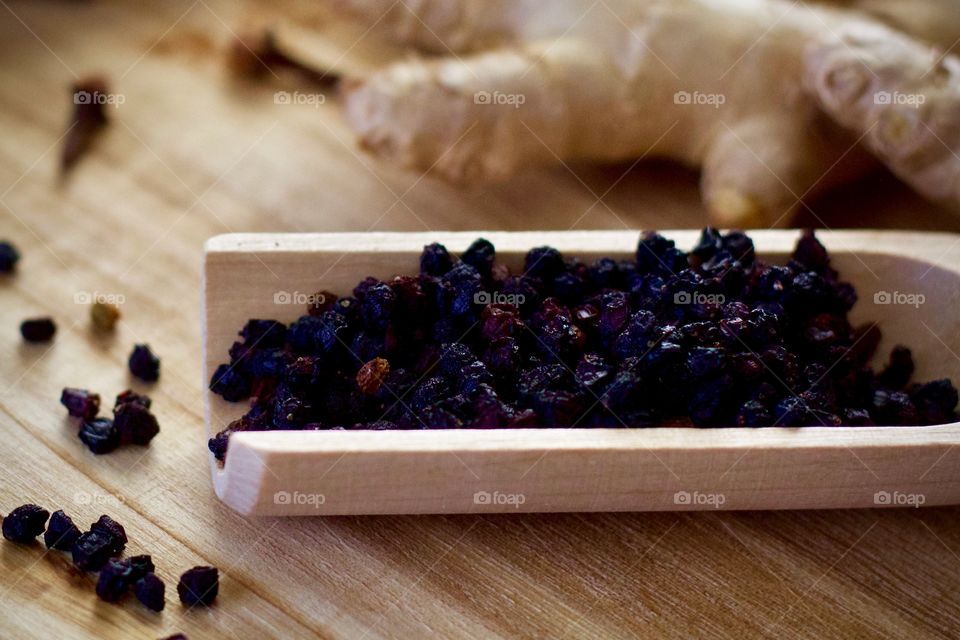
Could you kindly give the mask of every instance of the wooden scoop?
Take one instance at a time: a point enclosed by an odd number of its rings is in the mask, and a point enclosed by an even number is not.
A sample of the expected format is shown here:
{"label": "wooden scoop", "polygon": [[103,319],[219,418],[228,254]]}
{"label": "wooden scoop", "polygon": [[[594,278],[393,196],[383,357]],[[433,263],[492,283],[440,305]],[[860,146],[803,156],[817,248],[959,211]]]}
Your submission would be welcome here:
{"label": "wooden scoop", "polygon": [[[395,431],[281,431],[237,433],[231,437],[225,467],[210,457],[215,492],[228,505],[244,514],[263,515],[762,509],[923,506],[960,503],[960,423],[926,427],[741,428],[533,429]],[[436,240],[459,253],[480,235],[496,244],[499,260],[518,271],[529,248],[546,244],[585,260],[633,255],[639,232],[564,232],[356,233],[334,234],[230,234],[207,241],[204,276],[204,385],[220,362],[248,318],[270,318],[290,322],[306,312],[299,300],[319,290],[347,293],[363,278],[417,273],[421,247]],[[912,347],[917,365],[916,380],[948,378],[960,383],[960,237],[948,234],[889,231],[821,232],[817,235],[833,255],[833,266],[856,287],[860,298],[851,315],[854,325],[877,320],[884,335],[877,356],[884,359],[896,343]],[[799,235],[795,231],[750,231],[762,259],[784,263]],[[206,421],[208,438],[247,410],[247,402],[231,404],[206,391]],[[693,247],[699,234],[693,231],[663,232],[684,248]]]}

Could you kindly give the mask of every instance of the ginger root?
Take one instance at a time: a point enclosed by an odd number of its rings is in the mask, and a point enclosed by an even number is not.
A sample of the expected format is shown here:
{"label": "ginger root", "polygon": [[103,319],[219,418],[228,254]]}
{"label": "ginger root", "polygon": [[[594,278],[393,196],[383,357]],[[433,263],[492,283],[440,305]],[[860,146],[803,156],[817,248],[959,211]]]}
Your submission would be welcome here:
{"label": "ginger root", "polygon": [[884,3],[877,0],[810,5],[779,0],[608,0],[592,3],[588,0],[335,0],[336,6],[377,25],[402,42],[441,57],[398,62],[346,87],[346,113],[363,146],[382,157],[462,183],[502,180],[528,167],[578,160],[619,161],[658,155],[702,168],[701,188],[705,206],[716,225],[746,227],[784,225],[796,209],[818,193],[863,174],[881,162],[925,196],[960,202],[960,62],[920,41],[935,19],[908,24],[913,37],[884,24]]}

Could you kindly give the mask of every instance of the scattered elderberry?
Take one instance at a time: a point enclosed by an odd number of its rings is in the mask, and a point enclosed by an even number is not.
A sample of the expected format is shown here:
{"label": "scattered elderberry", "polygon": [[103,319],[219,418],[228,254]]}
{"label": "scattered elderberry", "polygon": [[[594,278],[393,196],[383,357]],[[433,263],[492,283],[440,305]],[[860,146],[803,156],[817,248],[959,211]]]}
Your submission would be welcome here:
{"label": "scattered elderberry", "polygon": [[137,404],[146,409],[150,409],[152,402],[149,396],[137,393],[132,390],[128,389],[117,396],[115,400],[114,411],[122,404],[132,403]]}
{"label": "scattered elderberry", "polygon": [[24,320],[20,326],[20,331],[22,336],[26,341],[34,343],[39,342],[46,342],[52,339],[56,331],[56,327],[52,319],[47,317]]}
{"label": "scattered elderberry", "polygon": [[120,403],[114,410],[114,427],[118,433],[121,444],[148,445],[152,438],[158,434],[160,429],[156,418],[147,407],[136,401]]}
{"label": "scattered elderberry", "polygon": [[202,604],[208,606],[212,604],[217,596],[219,588],[219,578],[218,571],[215,567],[205,566],[197,566],[188,570],[181,575],[177,587],[178,596],[182,603],[188,606]]}
{"label": "scattered elderberry", "polygon": [[63,551],[70,551],[82,533],[69,516],[68,516],[61,510],[56,510],[50,517],[44,536],[44,541],[47,547]]}
{"label": "scattered elderberry", "polygon": [[109,559],[100,571],[96,585],[96,593],[99,598],[107,602],[117,602],[127,593],[132,585],[130,566],[125,560]]}
{"label": "scattered elderberry", "polygon": [[152,610],[158,612],[162,611],[165,606],[165,585],[161,579],[152,572],[148,572],[137,580],[134,585],[134,592],[136,597],[143,605]]}
{"label": "scattered elderberry", "polygon": [[83,418],[89,420],[95,418],[99,412],[100,404],[100,396],[85,389],[73,388],[63,388],[60,401],[67,409],[70,416]]}
{"label": "scattered elderberry", "polygon": [[[149,576],[153,576],[154,567],[151,557],[147,555],[140,555],[124,559],[110,558],[100,572],[96,587],[96,593],[103,600],[110,602],[118,602],[133,586],[136,591],[140,581]],[[149,603],[156,605],[156,585],[151,585],[146,588],[145,595],[149,597]],[[163,608],[163,583],[160,581],[160,609],[150,607],[158,611]],[[144,599],[140,597],[140,591],[137,591],[137,596],[145,605]]]}
{"label": "scattered elderberry", "polygon": [[72,551],[73,564],[82,571],[98,571],[106,564],[108,560],[116,555],[116,541],[110,533],[102,530],[91,530],[80,535],[73,546]]}
{"label": "scattered elderberry", "polygon": [[121,444],[120,434],[113,421],[107,418],[95,418],[90,420],[86,420],[81,424],[78,435],[81,441],[95,454],[105,454],[116,450]]}
{"label": "scattered elderberry", "polygon": [[9,273],[15,270],[16,265],[20,258],[20,255],[15,246],[8,241],[0,241],[0,273]]}
{"label": "scattered elderberry", "polygon": [[124,528],[118,523],[107,515],[101,515],[100,519],[91,525],[90,530],[95,531],[103,532],[111,536],[114,541],[114,549],[116,555],[122,552],[128,540]]}
{"label": "scattered elderberry", "polygon": [[34,541],[37,536],[44,532],[45,524],[50,515],[48,511],[34,504],[25,504],[14,509],[3,518],[2,531],[4,538],[15,542],[27,544]]}
{"label": "scattered elderberry", "polygon": [[144,344],[135,345],[128,361],[129,371],[138,378],[147,382],[153,382],[159,379],[160,361],[153,353],[148,345]]}

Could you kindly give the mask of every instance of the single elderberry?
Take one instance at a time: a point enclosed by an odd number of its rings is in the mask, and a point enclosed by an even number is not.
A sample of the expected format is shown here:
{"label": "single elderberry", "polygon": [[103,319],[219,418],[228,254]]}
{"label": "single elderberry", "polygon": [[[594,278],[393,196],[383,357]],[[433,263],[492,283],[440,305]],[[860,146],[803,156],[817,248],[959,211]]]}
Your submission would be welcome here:
{"label": "single elderberry", "polygon": [[114,425],[114,421],[107,418],[96,418],[91,420],[86,420],[81,424],[78,435],[81,441],[95,454],[106,454],[115,450],[121,445],[120,433]]}
{"label": "single elderberry", "polygon": [[136,377],[148,382],[158,381],[160,369],[160,360],[153,353],[148,345],[144,344],[135,345],[128,361],[129,371]]}
{"label": "single elderberry", "polygon": [[115,400],[114,411],[122,404],[131,403],[137,404],[146,409],[151,409],[151,400],[149,396],[137,393],[132,390],[128,389],[117,396]]}
{"label": "single elderberry", "polygon": [[137,402],[128,402],[121,404],[114,409],[114,426],[119,434],[121,443],[126,444],[130,443],[143,446],[148,445],[152,438],[158,434],[160,429],[156,418],[148,408]]}
{"label": "single elderberry", "polygon": [[565,266],[561,253],[556,249],[549,247],[537,247],[529,251],[525,258],[524,275],[533,278],[538,278],[544,281],[549,281],[556,277],[563,271]]}
{"label": "single elderberry", "polygon": [[442,244],[434,243],[424,247],[420,260],[420,272],[432,276],[442,276],[448,272],[453,266],[452,260],[446,248]]}
{"label": "single elderberry", "polygon": [[34,343],[39,342],[46,342],[52,339],[56,331],[56,327],[52,319],[47,317],[24,320],[21,324],[20,329],[21,334],[25,341]]}
{"label": "single elderberry", "polygon": [[14,509],[2,519],[2,532],[5,539],[20,543],[30,543],[39,535],[44,532],[45,523],[50,515],[48,511],[34,504],[25,504]]}
{"label": "single elderberry", "polygon": [[107,515],[101,515],[99,519],[91,525],[90,530],[93,531],[103,532],[112,537],[114,541],[113,549],[115,554],[118,555],[123,551],[128,540],[124,528],[118,523]]}
{"label": "single elderberry", "polygon": [[901,389],[908,383],[914,371],[915,367],[910,349],[898,345],[891,351],[889,362],[886,367],[878,377],[878,381],[884,386],[893,389]]}
{"label": "single elderberry", "polygon": [[207,606],[211,605],[217,596],[219,588],[219,578],[218,571],[215,567],[205,566],[196,566],[182,574],[177,586],[178,595],[182,603],[188,606],[202,604]]}
{"label": "single elderberry", "polygon": [[246,344],[250,345],[253,348],[263,349],[281,347],[284,345],[286,338],[286,325],[275,320],[253,319],[248,321],[244,327],[239,333],[244,339]]}
{"label": "single elderberry", "polygon": [[165,585],[161,579],[151,572],[148,572],[136,581],[134,585],[134,592],[136,597],[143,605],[152,610],[158,612],[163,610],[165,606]]}
{"label": "single elderberry", "polygon": [[489,277],[495,260],[495,250],[494,245],[485,239],[479,238],[471,244],[468,248],[461,256],[461,260],[475,268],[483,276]]}
{"label": "single elderberry", "polygon": [[73,564],[82,571],[98,571],[105,565],[110,558],[116,555],[116,541],[110,533],[103,530],[91,530],[80,535],[74,544],[72,550],[72,556]]}
{"label": "single elderberry", "polygon": [[56,510],[51,516],[44,535],[44,541],[47,547],[63,551],[70,551],[82,533],[69,516],[68,516],[61,510]]}
{"label": "single elderberry", "polygon": [[92,419],[96,417],[100,407],[100,396],[85,389],[71,388],[64,388],[62,391],[60,402],[67,408],[69,415],[86,419]]}
{"label": "single elderberry", "polygon": [[0,273],[9,273],[15,270],[16,265],[20,258],[20,254],[13,244],[8,241],[0,241]]}
{"label": "single elderberry", "polygon": [[116,602],[123,598],[131,586],[130,568],[127,562],[117,559],[109,559],[100,571],[96,586],[96,593],[99,598],[107,602]]}
{"label": "single elderberry", "polygon": [[217,367],[211,378],[209,387],[211,391],[221,396],[226,400],[232,402],[237,402],[250,396],[251,390],[251,380],[234,365],[222,364]]}

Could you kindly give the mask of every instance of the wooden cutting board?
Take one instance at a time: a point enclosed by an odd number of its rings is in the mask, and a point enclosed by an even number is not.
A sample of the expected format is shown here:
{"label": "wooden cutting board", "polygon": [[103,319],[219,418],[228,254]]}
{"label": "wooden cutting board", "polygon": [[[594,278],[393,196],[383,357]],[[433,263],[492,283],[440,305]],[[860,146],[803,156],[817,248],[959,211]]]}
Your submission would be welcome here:
{"label": "wooden cutting board", "polygon": [[[186,2],[10,2],[0,10],[0,235],[16,242],[24,255],[18,275],[0,282],[0,512],[27,501],[66,510],[84,526],[106,512],[127,526],[131,552],[151,552],[168,587],[167,611],[155,616],[131,602],[119,607],[96,601],[91,578],[74,574],[62,555],[0,543],[0,638],[152,638],[182,631],[191,638],[562,637],[951,637],[960,629],[960,508],[922,510],[335,518],[288,520],[240,517],[215,499],[202,440],[199,281],[203,240],[226,232],[366,230],[672,228],[702,225],[694,173],[662,164],[597,168],[577,166],[537,172],[500,186],[463,191],[380,164],[357,153],[334,105],[275,105],[273,91],[298,89],[286,79],[261,87],[235,85],[222,74],[218,46],[251,7],[263,12],[302,9],[224,1]],[[83,448],[57,400],[63,385],[90,386],[108,399],[131,384],[124,364],[133,342],[149,342],[164,361],[159,384],[133,386],[152,395],[163,430],[148,449],[126,449],[97,458]],[[882,174],[813,205],[801,221],[818,226],[905,227],[959,231],[960,220],[916,199],[889,177]],[[127,100],[114,113],[114,124],[66,185],[55,187],[57,144],[69,114],[69,87],[75,75],[103,70]],[[320,33],[319,48],[358,72],[397,54],[360,29],[329,24]],[[183,611],[172,593],[178,573],[195,564],[216,564],[223,574],[220,602],[210,611]],[[98,293],[125,295],[123,322],[112,337],[95,336],[75,295]],[[24,316],[53,314],[61,329],[51,347],[23,345],[15,329]],[[960,451],[951,450],[935,465],[960,465]]]}

